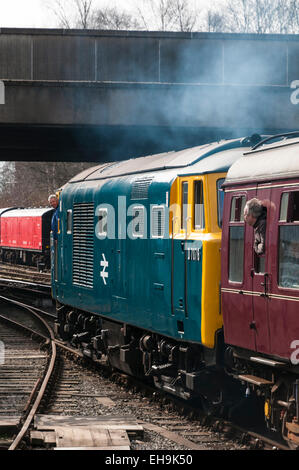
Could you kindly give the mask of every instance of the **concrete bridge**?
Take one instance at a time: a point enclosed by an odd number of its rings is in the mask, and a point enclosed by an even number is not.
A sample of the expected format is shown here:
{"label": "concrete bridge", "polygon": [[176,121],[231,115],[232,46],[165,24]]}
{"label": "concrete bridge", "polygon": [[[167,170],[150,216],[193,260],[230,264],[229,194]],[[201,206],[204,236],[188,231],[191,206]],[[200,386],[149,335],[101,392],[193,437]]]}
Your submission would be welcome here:
{"label": "concrete bridge", "polygon": [[105,161],[182,148],[216,139],[241,136],[256,132],[272,133],[299,129],[299,36],[246,35],[204,33],[116,32],[109,31],[2,29],[0,33],[0,78],[5,84],[5,104],[0,104],[0,142],[1,160],[16,160]]}

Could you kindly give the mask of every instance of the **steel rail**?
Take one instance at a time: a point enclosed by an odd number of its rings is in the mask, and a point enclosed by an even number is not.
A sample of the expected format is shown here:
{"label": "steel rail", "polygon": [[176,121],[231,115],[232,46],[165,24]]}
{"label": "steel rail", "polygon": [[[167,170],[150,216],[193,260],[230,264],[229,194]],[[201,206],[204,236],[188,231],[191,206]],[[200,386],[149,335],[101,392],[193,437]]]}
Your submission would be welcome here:
{"label": "steel rail", "polygon": [[55,341],[54,340],[54,334],[47,322],[42,319],[38,314],[29,309],[33,315],[34,315],[44,324],[48,331],[51,339],[51,344],[52,352],[50,361],[47,372],[39,390],[37,397],[20,431],[9,448],[8,450],[15,450],[18,446],[22,440],[28,429],[37,411],[42,399],[51,376],[54,369],[57,354]]}
{"label": "steel rail", "polygon": [[1,298],[6,300],[17,305],[27,309],[33,315],[43,324],[49,333],[49,337],[46,336],[20,324],[2,316],[1,318],[6,321],[14,324],[42,337],[48,340],[50,339],[51,347],[51,356],[50,361],[48,365],[46,373],[39,389],[38,394],[24,423],[21,429],[10,446],[8,450],[16,450],[24,437],[38,409],[48,384],[54,368],[57,354],[55,341],[54,334],[52,330],[45,320],[27,306],[21,305],[21,302],[15,302],[9,299],[2,297]]}
{"label": "steel rail", "polygon": [[[273,449],[290,450],[288,446],[280,443],[270,438],[256,432],[246,429],[227,420],[224,420],[215,416],[211,421],[218,422],[221,428],[227,427],[242,435],[247,436],[257,442],[263,443]],[[85,357],[83,353],[75,348],[73,348],[54,338],[53,332],[44,320],[35,312],[31,309],[39,310],[35,307],[31,307],[18,301],[14,301],[8,298],[0,296],[0,299],[6,300],[26,309],[39,318],[47,328],[50,333],[52,348],[55,349],[55,355],[56,353],[56,346],[62,348],[71,353],[81,357]],[[19,435],[16,439],[17,440],[16,446],[20,443],[26,432],[40,403],[43,394],[49,379],[51,375],[52,371],[48,371],[47,375],[45,378],[46,383],[43,383],[36,401]],[[195,412],[198,411],[194,407],[184,404],[184,407]],[[141,385],[143,383],[131,377],[129,378],[135,382]],[[157,425],[154,431],[163,434],[165,430],[159,431]],[[200,449],[199,444],[194,443],[194,448]],[[173,401],[181,404],[181,402],[176,400],[176,398],[172,397]],[[10,450],[14,450],[15,448],[13,443],[9,449]],[[149,387],[153,392],[157,392],[157,389]],[[39,333],[35,333],[42,337],[47,338]],[[41,310],[40,310],[40,314],[47,314]],[[53,368],[55,360],[51,359],[51,365],[53,361]],[[97,363],[102,365],[101,361],[96,361]],[[172,440],[175,433],[171,433]],[[178,435],[180,440],[182,437]]]}

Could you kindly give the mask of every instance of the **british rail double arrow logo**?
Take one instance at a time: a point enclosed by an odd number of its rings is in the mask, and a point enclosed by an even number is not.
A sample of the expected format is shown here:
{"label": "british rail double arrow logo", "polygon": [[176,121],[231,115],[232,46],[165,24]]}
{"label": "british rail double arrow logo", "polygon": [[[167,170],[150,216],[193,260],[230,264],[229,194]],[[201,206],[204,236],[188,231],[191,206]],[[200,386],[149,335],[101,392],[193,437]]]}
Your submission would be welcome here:
{"label": "british rail double arrow logo", "polygon": [[107,285],[106,279],[107,279],[109,275],[107,271],[106,273],[106,270],[109,266],[109,264],[107,260],[106,259],[104,254],[102,254],[102,258],[104,259],[100,263],[103,268],[100,275],[102,278],[105,285]]}

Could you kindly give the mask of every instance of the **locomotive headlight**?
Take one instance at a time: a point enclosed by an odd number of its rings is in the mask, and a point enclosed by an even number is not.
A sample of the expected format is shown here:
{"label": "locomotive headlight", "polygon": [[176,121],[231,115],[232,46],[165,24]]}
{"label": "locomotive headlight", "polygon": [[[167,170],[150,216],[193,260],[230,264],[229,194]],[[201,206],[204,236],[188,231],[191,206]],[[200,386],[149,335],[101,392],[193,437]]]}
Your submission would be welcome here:
{"label": "locomotive headlight", "polygon": [[265,400],[264,408],[264,412],[265,418],[269,420],[271,416],[271,407],[270,400],[268,399]]}

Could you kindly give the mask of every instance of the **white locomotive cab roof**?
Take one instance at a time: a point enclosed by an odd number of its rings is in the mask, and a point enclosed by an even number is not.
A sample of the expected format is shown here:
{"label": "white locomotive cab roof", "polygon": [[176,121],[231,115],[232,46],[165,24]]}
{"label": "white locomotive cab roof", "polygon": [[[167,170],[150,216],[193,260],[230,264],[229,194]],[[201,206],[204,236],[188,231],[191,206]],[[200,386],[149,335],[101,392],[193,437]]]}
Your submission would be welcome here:
{"label": "white locomotive cab roof", "polygon": [[208,154],[216,152],[225,144],[232,143],[238,139],[231,139],[233,140],[215,142],[202,145],[177,151],[172,151],[164,153],[142,157],[133,158],[128,160],[119,161],[90,168],[81,173],[70,180],[69,183],[73,183],[81,181],[104,179],[127,175],[143,173],[168,169],[186,167],[190,165],[204,157]]}
{"label": "white locomotive cab roof", "polygon": [[34,208],[30,209],[19,209],[11,210],[2,214],[1,216],[2,218],[21,217],[40,217],[44,215],[46,213],[54,210],[51,208]]}
{"label": "white locomotive cab roof", "polygon": [[276,143],[269,145],[265,145],[253,151],[244,153],[242,157],[233,164],[228,171],[224,186],[239,184],[250,182],[266,182],[271,180],[286,179],[299,177],[299,140],[298,139],[290,139],[281,143]]}

